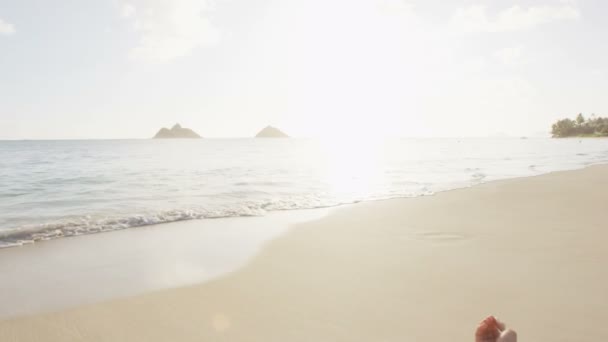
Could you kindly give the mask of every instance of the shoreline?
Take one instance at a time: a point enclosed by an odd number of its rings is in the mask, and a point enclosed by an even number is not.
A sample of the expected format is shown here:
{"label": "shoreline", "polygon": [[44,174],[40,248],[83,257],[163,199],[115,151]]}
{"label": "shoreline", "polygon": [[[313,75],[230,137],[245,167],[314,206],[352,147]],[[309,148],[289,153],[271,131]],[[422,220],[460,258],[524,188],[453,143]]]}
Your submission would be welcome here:
{"label": "shoreline", "polygon": [[[92,231],[82,234],[62,235],[58,237],[54,236],[38,240],[10,241],[0,239],[0,252],[6,249],[21,248],[51,241],[82,237],[86,236],[116,232],[135,229],[143,229],[151,227],[179,224],[183,222],[232,219],[240,219],[265,217],[278,213],[293,212],[297,217],[301,212],[323,210],[327,211],[347,206],[380,201],[406,199],[433,196],[446,192],[461,190],[486,184],[496,182],[506,181],[523,178],[536,177],[554,173],[575,171],[603,165],[608,165],[608,161],[597,161],[573,168],[559,170],[547,171],[543,173],[527,175],[509,176],[487,180],[480,180],[467,185],[459,185],[453,188],[445,189],[432,192],[428,194],[420,194],[412,196],[400,195],[391,196],[384,198],[377,198],[358,200],[351,202],[341,203],[311,208],[281,209],[269,210],[265,215],[259,216],[244,215],[240,216],[232,216],[210,217],[182,219],[172,221],[153,223],[142,225],[138,225],[124,228]],[[32,234],[38,234],[59,230],[56,228],[51,228],[40,230],[32,230],[31,228],[18,233],[20,236],[30,229]],[[7,232],[0,231],[0,238]]]}
{"label": "shoreline", "polygon": [[[240,268],[259,252],[267,242],[286,233],[291,225],[316,219],[327,214],[327,210],[321,210],[296,213],[277,213],[262,217],[235,217],[218,220],[183,221],[108,232],[113,234],[90,234],[46,241],[13,248],[0,249],[0,272],[3,276],[0,286],[0,320],[9,318],[48,313],[115,299],[139,295],[150,292],[202,283],[222,276]],[[41,292],[40,284],[46,284]]]}
{"label": "shoreline", "polygon": [[262,341],[274,340],[393,341],[403,340],[436,341],[450,335],[455,340],[470,338],[476,321],[490,313],[498,314],[526,340],[577,339],[607,339],[608,332],[588,325],[589,316],[598,322],[608,318],[608,278],[599,272],[608,260],[603,242],[608,235],[604,228],[608,216],[603,205],[608,199],[608,165],[597,165],[573,171],[559,171],[541,175],[488,182],[471,187],[446,191],[430,196],[373,201],[335,208],[325,217],[297,224],[285,233],[264,243],[262,249],[235,271],[201,284],[159,291],[48,314],[10,319],[0,322],[0,339],[22,341],[107,340],[118,341],[145,340],[149,341],[219,339]]}

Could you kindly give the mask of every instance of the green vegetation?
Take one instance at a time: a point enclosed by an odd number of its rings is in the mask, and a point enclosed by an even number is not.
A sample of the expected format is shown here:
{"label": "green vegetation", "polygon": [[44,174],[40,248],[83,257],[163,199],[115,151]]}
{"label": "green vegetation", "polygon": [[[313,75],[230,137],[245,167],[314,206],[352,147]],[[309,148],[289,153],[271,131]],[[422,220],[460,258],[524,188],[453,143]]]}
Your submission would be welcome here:
{"label": "green vegetation", "polygon": [[590,118],[586,120],[580,112],[574,121],[568,118],[560,120],[553,124],[552,129],[552,136],[557,138],[568,137],[608,137],[608,118],[596,117],[593,113]]}

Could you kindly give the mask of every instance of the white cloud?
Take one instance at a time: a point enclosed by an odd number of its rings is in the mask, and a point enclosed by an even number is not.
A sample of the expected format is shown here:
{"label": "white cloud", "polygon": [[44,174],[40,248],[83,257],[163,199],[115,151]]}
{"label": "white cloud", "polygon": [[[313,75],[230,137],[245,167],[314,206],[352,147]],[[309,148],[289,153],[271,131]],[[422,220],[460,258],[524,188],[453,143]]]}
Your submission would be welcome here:
{"label": "white cloud", "polygon": [[15,28],[14,25],[0,19],[0,35],[11,35],[17,32]]}
{"label": "white cloud", "polygon": [[522,63],[523,51],[523,46],[516,46],[514,47],[509,47],[503,48],[499,50],[494,53],[494,57],[504,64],[509,66],[513,66],[518,65]]}
{"label": "white cloud", "polygon": [[208,17],[210,6],[209,0],[140,0],[129,3],[125,3],[121,9],[121,15],[131,21],[134,29],[141,35],[138,44],[128,53],[132,59],[150,62],[166,62],[190,54],[196,47],[214,45],[219,39],[219,31],[213,26]]}
{"label": "white cloud", "polygon": [[125,18],[128,18],[134,15],[136,11],[136,10],[135,6],[129,3],[125,3],[122,5],[121,12],[121,16]]}
{"label": "white cloud", "polygon": [[458,9],[452,18],[451,22],[454,29],[460,32],[498,32],[524,30],[530,29],[540,25],[555,21],[564,20],[578,20],[581,16],[579,9],[571,3],[564,3],[556,6],[540,6],[525,8],[518,6],[514,6],[499,12],[495,18],[490,18],[484,6],[474,6]]}

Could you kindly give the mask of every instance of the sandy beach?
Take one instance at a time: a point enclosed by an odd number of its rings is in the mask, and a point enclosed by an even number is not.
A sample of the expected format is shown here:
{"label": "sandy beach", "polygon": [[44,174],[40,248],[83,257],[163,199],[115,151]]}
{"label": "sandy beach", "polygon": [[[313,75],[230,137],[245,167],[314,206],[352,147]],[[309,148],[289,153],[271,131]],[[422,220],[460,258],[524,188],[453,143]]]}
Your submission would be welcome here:
{"label": "sandy beach", "polygon": [[[488,314],[495,314],[516,330],[522,341],[601,341],[608,339],[608,277],[604,271],[608,262],[607,238],[608,166],[595,166],[586,169],[494,182],[426,197],[369,202],[332,209],[324,218],[296,225],[271,240],[260,239],[263,249],[252,248],[251,258],[229,273],[197,285],[157,291],[53,312],[9,318],[0,322],[0,341],[307,341],[472,341],[476,323]],[[27,271],[28,263],[10,269],[11,258],[18,258],[28,247],[2,250],[0,257],[5,265],[2,281]],[[70,293],[52,293],[61,290],[51,286],[62,276],[58,270],[37,284],[21,285],[32,290],[47,291],[46,296],[70,301]],[[73,238],[55,245],[67,259],[72,252]],[[90,251],[94,252],[94,242],[109,238],[115,232],[88,236]],[[75,273],[70,282],[94,282],[84,279],[97,272]],[[32,268],[44,269],[47,261],[36,261],[32,257]],[[21,284],[3,288],[18,296]],[[174,254],[168,252],[162,260],[169,265]],[[203,253],[181,256],[194,259],[206,257]],[[105,291],[111,282],[99,282],[100,291]],[[142,231],[129,233],[135,240]],[[6,300],[1,305],[20,305]],[[160,229],[144,233],[160,234]],[[172,248],[180,250],[176,241]]]}

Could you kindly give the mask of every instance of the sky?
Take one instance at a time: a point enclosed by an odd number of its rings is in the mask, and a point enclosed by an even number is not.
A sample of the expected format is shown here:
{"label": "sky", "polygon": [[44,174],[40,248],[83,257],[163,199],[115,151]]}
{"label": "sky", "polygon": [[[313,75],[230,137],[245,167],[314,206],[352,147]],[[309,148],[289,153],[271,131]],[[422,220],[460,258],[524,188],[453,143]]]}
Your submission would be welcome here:
{"label": "sky", "polygon": [[251,137],[266,125],[274,125],[295,137],[405,137],[534,136],[546,134],[555,120],[581,113],[608,116],[608,44],[604,43],[608,33],[608,2],[601,0],[467,0],[455,1],[423,0],[70,0],[0,0],[0,139],[80,139],[149,138],[161,127],[169,127],[178,122],[206,137]]}

